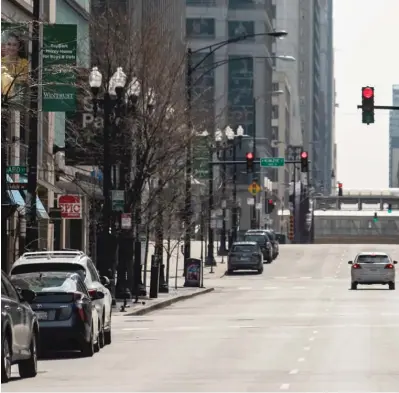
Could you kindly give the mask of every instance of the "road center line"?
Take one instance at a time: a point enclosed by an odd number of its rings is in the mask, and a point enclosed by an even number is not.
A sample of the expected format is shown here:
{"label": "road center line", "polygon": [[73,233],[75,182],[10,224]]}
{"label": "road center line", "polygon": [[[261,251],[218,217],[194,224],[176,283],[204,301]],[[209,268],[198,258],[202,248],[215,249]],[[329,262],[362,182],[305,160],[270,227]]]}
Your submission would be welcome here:
{"label": "road center line", "polygon": [[305,346],[304,349],[305,351],[309,351],[310,349],[310,347],[309,346]]}
{"label": "road center line", "polygon": [[309,340],[310,341],[314,341],[315,338],[314,337],[310,337]]}
{"label": "road center line", "polygon": [[305,358],[301,357],[303,358],[298,358],[298,362],[304,362],[305,360]]}
{"label": "road center line", "polygon": [[299,370],[298,369],[294,369],[290,371],[289,374],[291,375],[298,374]]}
{"label": "road center line", "polygon": [[280,386],[280,390],[288,390],[290,386],[290,384],[286,383],[285,383]]}

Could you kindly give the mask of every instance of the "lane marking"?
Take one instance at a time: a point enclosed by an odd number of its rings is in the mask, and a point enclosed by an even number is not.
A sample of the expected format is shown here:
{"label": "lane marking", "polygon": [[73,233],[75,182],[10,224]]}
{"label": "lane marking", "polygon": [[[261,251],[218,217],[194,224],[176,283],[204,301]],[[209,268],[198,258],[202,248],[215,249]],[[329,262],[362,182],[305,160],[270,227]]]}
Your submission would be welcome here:
{"label": "lane marking", "polygon": [[275,286],[268,286],[270,287],[266,286],[263,288],[266,290],[274,290],[279,288]]}
{"label": "lane marking", "polygon": [[299,357],[297,361],[300,362],[304,362],[305,360],[305,358],[301,357],[300,359]]}
{"label": "lane marking", "polygon": [[294,287],[293,288],[293,289],[297,289],[302,290],[307,288],[303,286],[296,286]]}
{"label": "lane marking", "polygon": [[314,337],[310,337],[309,340],[310,341],[314,341],[315,338]]}
{"label": "lane marking", "polygon": [[303,317],[310,317],[315,316],[315,313],[297,313],[296,316]]}
{"label": "lane marking", "polygon": [[309,351],[311,349],[309,348],[311,347],[307,346],[303,348],[305,351]]}
{"label": "lane marking", "polygon": [[299,370],[298,369],[294,369],[290,371],[289,374],[291,375],[298,374]]}
{"label": "lane marking", "polygon": [[306,276],[304,277],[300,277],[300,279],[312,279],[312,277]]}
{"label": "lane marking", "polygon": [[257,328],[256,326],[252,325],[231,325],[233,326],[229,326],[229,328],[235,328],[239,329],[244,328]]}
{"label": "lane marking", "polygon": [[276,279],[287,279],[287,277],[285,276],[277,276],[272,278]]}
{"label": "lane marking", "polygon": [[316,330],[314,330],[313,333],[316,334],[319,332]]}
{"label": "lane marking", "polygon": [[237,289],[242,290],[250,290],[253,288],[251,287],[240,287]]}
{"label": "lane marking", "polygon": [[174,327],[171,329],[176,330],[198,330],[201,328],[198,326],[182,326],[180,327]]}
{"label": "lane marking", "polygon": [[280,390],[288,390],[290,386],[290,384],[286,383],[285,383],[280,386]]}

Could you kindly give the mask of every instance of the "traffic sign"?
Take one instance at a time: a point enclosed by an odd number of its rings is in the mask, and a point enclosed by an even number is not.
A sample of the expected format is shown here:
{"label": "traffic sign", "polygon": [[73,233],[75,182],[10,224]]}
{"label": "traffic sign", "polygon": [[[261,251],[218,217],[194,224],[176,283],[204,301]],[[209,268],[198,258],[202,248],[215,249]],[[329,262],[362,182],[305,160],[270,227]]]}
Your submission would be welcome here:
{"label": "traffic sign", "polygon": [[16,190],[20,191],[23,190],[27,190],[28,183],[18,183],[12,182],[14,183],[9,183],[7,184],[7,188],[10,190]]}
{"label": "traffic sign", "polygon": [[61,217],[65,219],[82,219],[82,201],[80,195],[60,195],[58,198],[58,205],[61,209]]}
{"label": "traffic sign", "polygon": [[27,171],[27,167],[25,166],[7,166],[6,172],[8,173],[6,174],[17,174],[26,175]]}
{"label": "traffic sign", "polygon": [[260,161],[260,166],[263,167],[281,167],[285,165],[285,158],[281,157],[273,157],[271,158],[261,158]]}
{"label": "traffic sign", "polygon": [[261,191],[261,187],[254,181],[250,186],[249,184],[248,190],[252,195],[256,195],[257,193]]}

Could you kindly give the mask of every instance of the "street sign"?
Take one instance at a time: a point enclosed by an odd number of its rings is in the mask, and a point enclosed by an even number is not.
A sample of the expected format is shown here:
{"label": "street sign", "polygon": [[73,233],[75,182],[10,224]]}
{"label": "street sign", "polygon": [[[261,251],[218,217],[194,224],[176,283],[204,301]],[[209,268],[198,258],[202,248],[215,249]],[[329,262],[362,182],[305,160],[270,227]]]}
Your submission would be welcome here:
{"label": "street sign", "polygon": [[260,161],[260,166],[263,167],[281,167],[285,165],[285,158],[281,157],[273,157],[271,158],[261,158]]}
{"label": "street sign", "polygon": [[122,213],[121,218],[121,228],[124,229],[131,229],[132,225],[131,214],[129,213]]}
{"label": "street sign", "polygon": [[14,183],[8,183],[7,185],[7,189],[12,190],[16,190],[20,191],[23,190],[27,190],[28,184],[26,183],[18,183],[12,182]]}
{"label": "street sign", "polygon": [[111,194],[112,204],[112,211],[119,211],[124,212],[125,198],[124,190],[112,190]]}
{"label": "street sign", "polygon": [[261,187],[254,181],[250,186],[249,184],[248,190],[252,195],[256,195],[257,193],[261,191]]}
{"label": "street sign", "polygon": [[64,219],[82,219],[82,198],[78,195],[60,195],[58,198],[58,207],[61,208],[61,217]]}
{"label": "street sign", "polygon": [[26,175],[27,171],[27,167],[25,166],[7,166],[6,170],[7,174],[17,174]]}

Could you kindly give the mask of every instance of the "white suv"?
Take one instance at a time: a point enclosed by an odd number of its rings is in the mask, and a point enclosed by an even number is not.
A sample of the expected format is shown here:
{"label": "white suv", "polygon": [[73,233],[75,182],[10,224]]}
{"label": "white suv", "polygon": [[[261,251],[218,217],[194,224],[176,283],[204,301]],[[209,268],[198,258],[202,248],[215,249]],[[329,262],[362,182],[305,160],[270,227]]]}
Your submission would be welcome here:
{"label": "white suv", "polygon": [[101,347],[111,343],[111,325],[112,303],[112,297],[109,288],[109,279],[106,277],[100,277],[98,272],[89,256],[80,251],[41,251],[37,252],[28,252],[23,254],[13,265],[11,269],[10,275],[15,276],[22,274],[34,272],[48,272],[63,271],[80,273],[90,294],[93,295],[93,292],[100,292],[104,293],[104,298],[94,300],[94,303],[102,322],[99,338]]}

